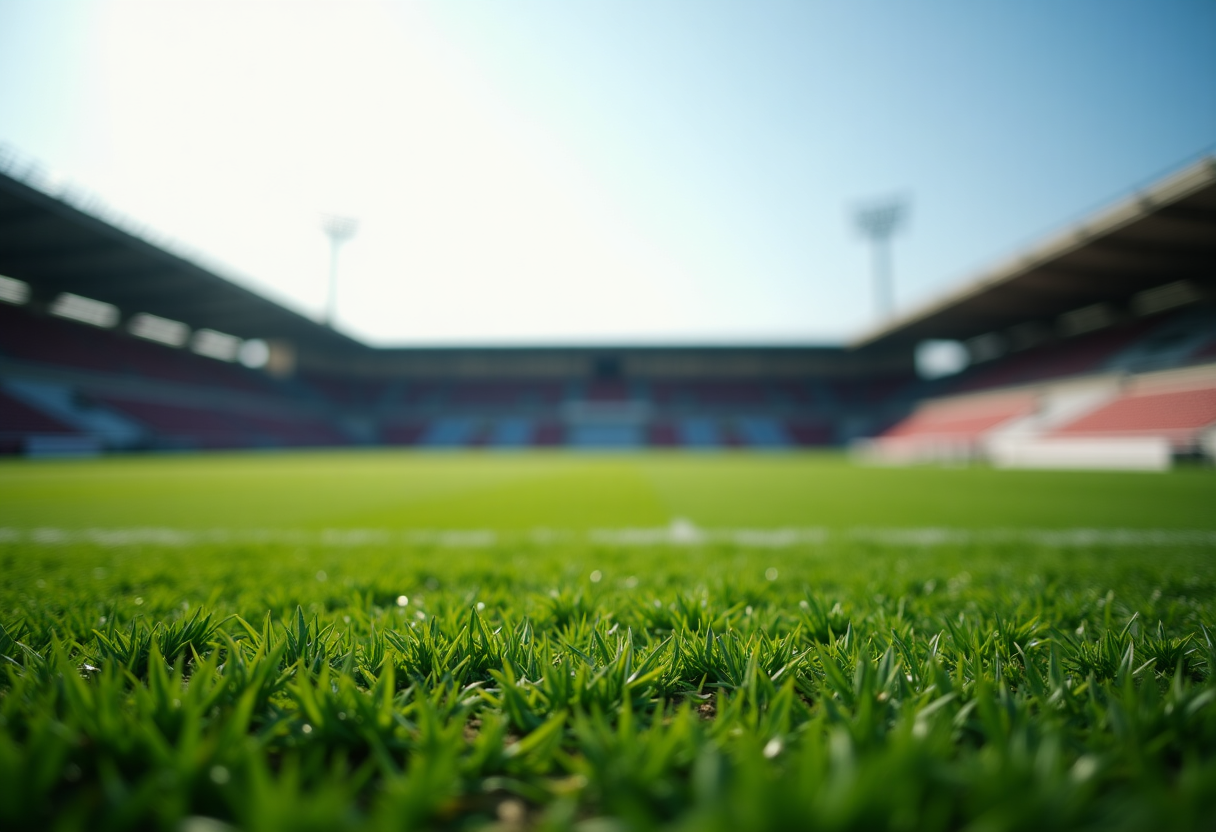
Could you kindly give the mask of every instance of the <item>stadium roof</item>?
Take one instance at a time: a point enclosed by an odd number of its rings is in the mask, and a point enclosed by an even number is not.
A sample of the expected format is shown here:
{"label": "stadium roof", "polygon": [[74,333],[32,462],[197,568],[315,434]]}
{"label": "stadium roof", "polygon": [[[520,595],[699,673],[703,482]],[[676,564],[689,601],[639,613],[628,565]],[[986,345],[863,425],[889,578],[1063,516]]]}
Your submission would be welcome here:
{"label": "stadium roof", "polygon": [[0,170],[0,273],[30,284],[35,302],[47,303],[62,291],[113,304],[126,316],[142,312],[246,338],[285,339],[303,347],[325,352],[367,349],[362,344],[232,282],[188,256],[165,249],[165,241],[141,237],[142,229],[118,227],[123,221],[86,195],[70,192],[54,197],[34,185],[40,184],[36,171],[12,171],[13,176]]}
{"label": "stadium roof", "polygon": [[851,346],[864,349],[908,347],[927,339],[969,339],[1036,322],[1049,323],[1062,316],[1085,315],[1086,311],[1117,315],[1137,305],[1137,297],[1161,288],[1161,303],[1169,303],[1170,291],[1178,299],[1209,295],[1216,289],[1216,157],[1208,156],[984,273],[955,290],[887,322],[856,340]]}

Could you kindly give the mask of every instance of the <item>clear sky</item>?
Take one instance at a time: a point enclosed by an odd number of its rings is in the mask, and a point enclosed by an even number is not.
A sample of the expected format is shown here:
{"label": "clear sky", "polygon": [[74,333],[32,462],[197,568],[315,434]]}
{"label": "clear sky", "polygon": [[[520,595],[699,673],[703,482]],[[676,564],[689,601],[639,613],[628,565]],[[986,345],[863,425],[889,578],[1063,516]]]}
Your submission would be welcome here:
{"label": "clear sky", "polygon": [[850,218],[856,205],[894,193],[912,200],[911,220],[894,245],[898,307],[924,301],[1043,235],[1216,145],[1216,2],[1080,0],[1069,2],[599,2],[476,0],[452,3],[326,2],[102,2],[0,0],[0,141],[39,160],[123,210],[229,264],[242,282],[309,315],[320,316],[327,296],[328,248],[318,224],[322,211],[359,218],[359,234],[342,251],[338,327],[373,343],[771,343],[840,341],[873,324],[869,251]]}

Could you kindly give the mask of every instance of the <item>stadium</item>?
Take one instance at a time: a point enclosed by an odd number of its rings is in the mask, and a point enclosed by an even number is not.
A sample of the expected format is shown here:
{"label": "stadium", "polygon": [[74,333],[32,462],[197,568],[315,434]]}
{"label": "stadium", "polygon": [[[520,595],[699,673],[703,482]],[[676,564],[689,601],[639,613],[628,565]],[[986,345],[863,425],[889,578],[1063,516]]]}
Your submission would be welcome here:
{"label": "stadium", "polygon": [[[1207,157],[994,268],[925,308],[914,310],[842,347],[371,348],[230,283],[202,266],[89,212],[86,199],[59,199],[39,189],[38,170],[9,160],[2,180],[3,365],[5,407],[0,439],[10,453],[50,454],[102,450],[360,446],[443,448],[789,448],[842,445],[873,437],[871,453],[888,459],[993,458],[996,462],[1161,468],[1173,457],[1211,457],[1216,411],[1216,274],[1216,160]],[[916,371],[917,346],[945,340],[966,344],[966,369],[947,378],[924,379]]]}
{"label": "stadium", "polygon": [[[948,106],[881,118],[900,127],[910,170],[921,124],[938,159],[1005,170],[964,193],[989,195],[932,232],[952,250],[1018,236],[999,221],[1024,177],[1034,210],[1075,199],[1062,180],[1092,175],[1123,193],[960,281],[937,277],[919,299],[842,338],[583,339],[386,345],[283,299],[0,143],[0,830],[308,831],[465,830],[579,832],[1209,830],[1216,815],[1216,162],[1210,150],[1142,183],[1106,181],[1114,157],[1142,142],[1141,169],[1174,152],[1144,95],[1190,115],[1212,80],[1162,90],[1091,9],[1065,14],[1066,49],[1035,20],[1002,10],[996,29],[919,6],[903,23],[927,103],[949,88]],[[646,133],[641,192],[654,214],[702,200],[673,162],[652,177],[668,120],[694,126],[672,145],[699,178],[730,177],[704,148],[725,140],[731,163],[778,189],[732,190],[717,210],[748,245],[747,221],[788,234],[797,163],[766,164],[789,135],[818,137],[819,164],[860,182],[883,161],[864,150],[865,96],[831,98],[846,58],[870,59],[871,23],[796,4],[722,16],[662,4],[648,11],[512,4],[518,26],[491,3],[456,10],[426,7],[468,51],[590,119],[593,144],[630,154],[630,127]],[[430,66],[458,77],[463,63],[395,65],[374,50],[426,52],[414,4],[298,5],[211,10],[114,4],[116,53],[158,57],[105,66],[140,90],[129,151],[140,161],[118,179],[165,178],[168,194],[206,214],[206,179],[245,158],[223,152],[229,132],[258,171],[283,163],[293,179],[321,178],[329,122],[351,129],[338,167],[365,172],[397,201],[391,163],[410,156],[403,134],[436,132],[422,165],[442,167],[443,126],[426,120],[461,110],[445,77],[428,78],[404,133],[339,103],[313,120],[317,95],[283,67],[339,76],[366,51],[382,87],[360,99],[378,116]],[[495,203],[493,175],[512,160],[475,118],[458,124],[458,177],[436,177],[458,212],[424,193],[430,231],[450,220],[461,245],[498,227],[464,223],[469,193],[539,220],[516,254],[540,240],[560,248],[552,211],[507,181],[510,200]],[[1044,111],[988,88],[1006,69],[970,51],[1011,49],[1029,101],[1067,99],[1064,110],[1009,132],[1018,147],[1040,128],[1070,176],[1030,151],[996,165],[971,132],[990,99],[1022,115]],[[0,9],[0,94],[13,89],[4,67],[49,66],[96,36],[61,37],[58,12]],[[1098,127],[1114,104],[1073,100],[1094,56],[1126,83],[1126,136]],[[1175,82],[1212,14],[1186,10],[1150,54]],[[825,71],[835,120],[791,122],[792,100]],[[1035,83],[1020,32],[1032,34],[1051,82]],[[976,60],[933,67],[921,43]],[[757,274],[781,259],[740,242]],[[229,224],[267,210],[253,191]],[[730,278],[756,296],[777,291],[740,273]],[[29,74],[36,117],[50,81]],[[702,131],[699,106],[717,114],[721,137]],[[103,156],[106,142],[81,129],[79,146]],[[661,108],[635,110],[654,85]],[[393,237],[392,259],[420,239]],[[669,33],[647,58],[649,30]],[[589,70],[605,42],[604,78]],[[635,64],[654,67],[618,89]],[[676,49],[692,20],[705,29]],[[926,174],[945,193],[957,180]],[[0,95],[1,118],[21,108]],[[967,97],[973,69],[984,95]]]}

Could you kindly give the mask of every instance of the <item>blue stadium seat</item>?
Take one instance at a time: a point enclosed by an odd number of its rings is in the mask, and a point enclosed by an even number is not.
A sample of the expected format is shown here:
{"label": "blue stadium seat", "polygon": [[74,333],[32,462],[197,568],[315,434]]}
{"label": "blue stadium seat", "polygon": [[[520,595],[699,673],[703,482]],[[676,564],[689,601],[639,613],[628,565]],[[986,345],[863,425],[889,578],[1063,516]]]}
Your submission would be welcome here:
{"label": "blue stadium seat", "polygon": [[629,448],[638,447],[645,443],[641,428],[630,425],[610,425],[585,425],[572,427],[567,434],[567,444],[572,447],[593,448]]}
{"label": "blue stadium seat", "polygon": [[774,419],[754,417],[741,419],[737,423],[738,432],[745,444],[750,447],[767,448],[786,448],[792,444],[790,437],[782,425]]}
{"label": "blue stadium seat", "polygon": [[525,447],[533,444],[533,437],[535,432],[532,420],[521,418],[504,418],[495,422],[491,428],[487,443],[491,447]]}
{"label": "blue stadium seat", "polygon": [[688,447],[701,448],[712,448],[719,447],[723,444],[720,430],[715,421],[705,418],[691,418],[678,422],[677,431],[681,444]]}
{"label": "blue stadium seat", "polygon": [[426,447],[463,447],[468,445],[472,440],[477,424],[473,419],[461,417],[451,417],[434,420],[419,439],[418,445]]}

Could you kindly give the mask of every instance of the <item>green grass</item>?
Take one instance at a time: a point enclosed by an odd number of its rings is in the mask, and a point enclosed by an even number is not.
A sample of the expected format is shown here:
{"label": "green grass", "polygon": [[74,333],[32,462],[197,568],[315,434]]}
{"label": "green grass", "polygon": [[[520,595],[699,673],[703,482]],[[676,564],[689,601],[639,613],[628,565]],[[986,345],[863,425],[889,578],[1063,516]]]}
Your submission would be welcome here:
{"label": "green grass", "polygon": [[[513,829],[1204,829],[1216,812],[1216,476],[1199,468],[1161,475],[864,469],[834,456],[310,453],[0,464],[0,828],[9,829]],[[665,527],[682,517],[710,534],[627,532]],[[742,533],[783,528],[818,530],[787,536]]]}
{"label": "green grass", "polygon": [[578,455],[555,453],[411,454],[376,451],[364,453],[259,454],[137,458],[86,462],[11,462],[0,465],[0,527],[107,527],[162,526],[181,528],[480,528],[512,530],[664,525],[677,516],[707,527],[856,526],[991,528],[995,527],[1216,529],[1216,479],[1210,470],[1190,469],[1165,474],[996,471],[989,469],[887,469],[856,467],[839,455],[688,454]]}

